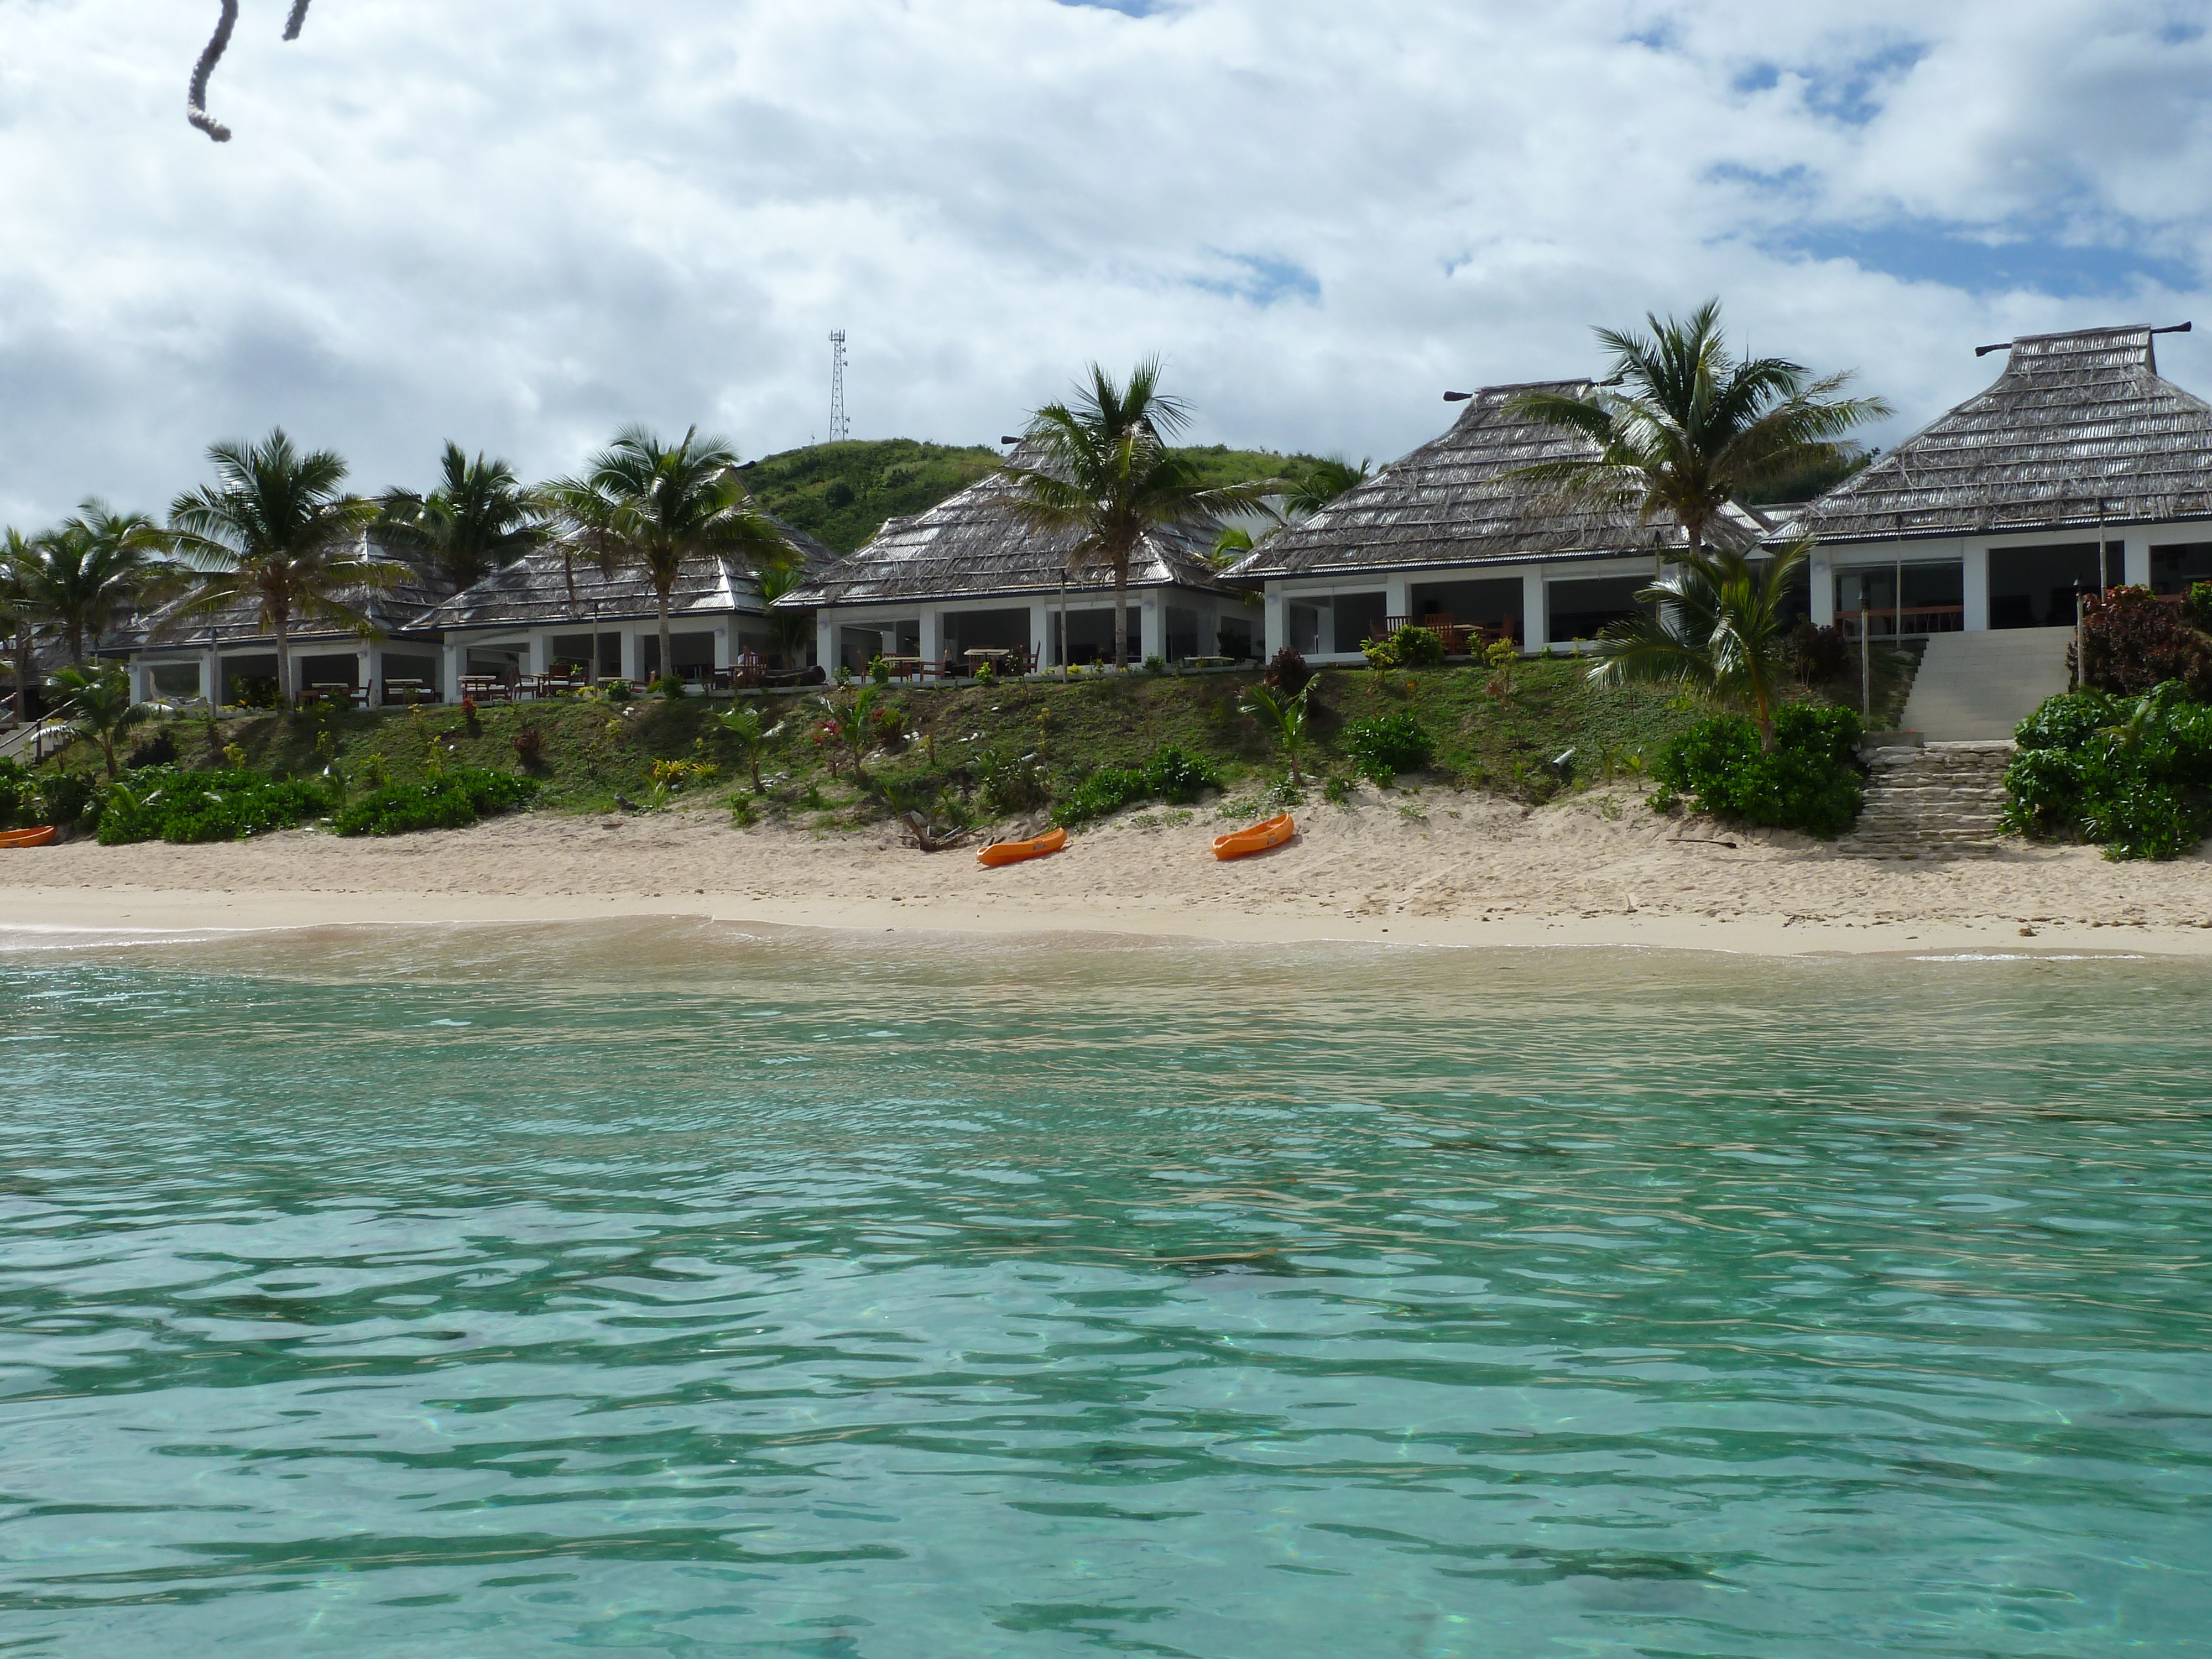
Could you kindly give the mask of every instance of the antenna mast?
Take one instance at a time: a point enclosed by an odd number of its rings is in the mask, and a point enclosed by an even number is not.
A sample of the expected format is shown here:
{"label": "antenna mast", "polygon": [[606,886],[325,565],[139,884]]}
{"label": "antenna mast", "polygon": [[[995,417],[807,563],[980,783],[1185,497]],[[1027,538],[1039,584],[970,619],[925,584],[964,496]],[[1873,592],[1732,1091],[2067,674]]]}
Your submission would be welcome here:
{"label": "antenna mast", "polygon": [[847,361],[847,333],[841,328],[828,336],[833,347],[833,360],[829,441],[834,443],[850,440],[850,424],[847,410],[845,391],[845,371]]}

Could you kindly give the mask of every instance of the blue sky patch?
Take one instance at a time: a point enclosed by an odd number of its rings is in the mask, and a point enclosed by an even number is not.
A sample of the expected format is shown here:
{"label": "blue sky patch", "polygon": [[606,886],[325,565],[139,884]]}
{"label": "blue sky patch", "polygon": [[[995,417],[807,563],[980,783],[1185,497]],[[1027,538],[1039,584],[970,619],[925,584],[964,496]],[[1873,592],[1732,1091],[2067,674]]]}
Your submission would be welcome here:
{"label": "blue sky patch", "polygon": [[1243,270],[1240,274],[1226,278],[1193,278],[1190,285],[1206,291],[1243,298],[1261,307],[1271,307],[1291,299],[1317,303],[1322,295],[1318,276],[1293,262],[1269,256],[1226,253],[1224,257]]}
{"label": "blue sky patch", "polygon": [[1906,281],[1937,283],[1979,296],[2016,292],[2040,293],[2061,299],[2126,295],[2148,283],[2185,292],[2194,285],[2195,276],[2179,263],[2117,246],[2070,246],[2042,235],[1994,243],[1956,230],[1923,222],[1859,228],[1832,227],[1811,228],[1762,241],[1768,249],[1823,259],[1842,258]]}

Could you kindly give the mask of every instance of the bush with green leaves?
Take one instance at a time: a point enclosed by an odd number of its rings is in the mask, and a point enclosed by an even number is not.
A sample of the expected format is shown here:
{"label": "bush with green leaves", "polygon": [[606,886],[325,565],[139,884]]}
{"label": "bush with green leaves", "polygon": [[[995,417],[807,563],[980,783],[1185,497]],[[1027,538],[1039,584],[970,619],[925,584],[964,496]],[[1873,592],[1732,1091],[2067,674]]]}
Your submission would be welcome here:
{"label": "bush with green leaves", "polygon": [[2102,846],[2108,859],[2167,860],[2187,854],[2212,832],[2212,708],[2192,701],[2179,681],[2163,684],[2139,699],[2083,690],[2049,699],[2016,729],[2017,752],[2008,770],[2004,827],[2035,838],[2076,840]]}
{"label": "bush with green leaves", "polygon": [[536,796],[539,785],[536,779],[480,769],[459,769],[421,783],[391,785],[369,793],[337,815],[333,827],[341,836],[390,836],[438,828],[460,828],[525,805]]}
{"label": "bush with green leaves", "polygon": [[1001,817],[1011,817],[1033,811],[1048,805],[1052,798],[1048,776],[1033,755],[1017,757],[1002,750],[985,750],[975,757],[975,769],[981,801],[987,811]]}
{"label": "bush with green leaves", "polygon": [[1399,774],[1423,770],[1434,760],[1435,738],[1411,710],[1354,722],[1346,727],[1342,737],[1343,747],[1360,775],[1380,787],[1388,787]]}
{"label": "bush with green leaves", "polygon": [[1746,716],[1729,714],[1702,720],[1672,742],[1652,770],[1661,787],[1650,801],[1662,810],[1686,797],[1699,811],[1746,824],[1800,830],[1830,840],[1855,823],[1863,803],[1863,787],[1854,752],[1863,731],[1855,711],[1802,704],[1786,705],[1774,714],[1776,744],[1772,751],[1762,750],[1757,725]]}
{"label": "bush with green leaves", "polygon": [[36,775],[28,769],[12,758],[0,758],[0,830],[30,826],[37,822],[41,805]]}
{"label": "bush with green leaves", "polygon": [[198,772],[167,766],[134,769],[106,790],[99,816],[98,840],[105,847],[158,840],[179,845],[236,841],[291,827],[331,811],[338,794],[334,786],[322,779],[281,779],[248,769]]}
{"label": "bush with green leaves", "polygon": [[1220,775],[1210,763],[1170,745],[1159,750],[1140,767],[1107,766],[1100,768],[1061,796],[1054,811],[1054,823],[1070,828],[1156,797],[1180,804],[1195,799],[1203,790],[1220,787]]}

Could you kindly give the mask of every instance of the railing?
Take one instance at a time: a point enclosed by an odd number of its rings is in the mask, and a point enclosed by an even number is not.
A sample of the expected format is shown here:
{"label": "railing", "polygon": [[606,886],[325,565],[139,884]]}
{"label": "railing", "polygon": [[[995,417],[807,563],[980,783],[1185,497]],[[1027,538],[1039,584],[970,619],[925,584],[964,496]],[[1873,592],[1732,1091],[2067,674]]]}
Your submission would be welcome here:
{"label": "railing", "polygon": [[[1837,612],[1837,623],[1849,640],[1856,641],[1863,629],[1869,638],[1916,636],[1963,630],[1964,605],[1875,608]],[[1887,627],[1880,625],[1887,618]]]}
{"label": "railing", "polygon": [[34,766],[67,745],[73,730],[68,722],[46,718],[27,726],[18,728],[0,739],[0,758],[26,759]]}

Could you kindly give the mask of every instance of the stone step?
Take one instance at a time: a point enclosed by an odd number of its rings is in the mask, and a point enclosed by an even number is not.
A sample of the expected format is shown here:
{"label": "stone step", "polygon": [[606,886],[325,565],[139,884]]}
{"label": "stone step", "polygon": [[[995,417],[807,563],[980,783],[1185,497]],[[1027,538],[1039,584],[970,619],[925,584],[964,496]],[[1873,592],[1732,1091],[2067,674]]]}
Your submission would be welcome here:
{"label": "stone step", "polygon": [[1933,860],[1991,856],[2003,849],[2000,817],[2005,803],[2003,780],[2013,752],[2010,743],[1978,742],[1932,744],[1922,749],[1887,748],[1871,755],[1864,807],[1856,826],[1837,842],[1838,851],[1861,857]]}

